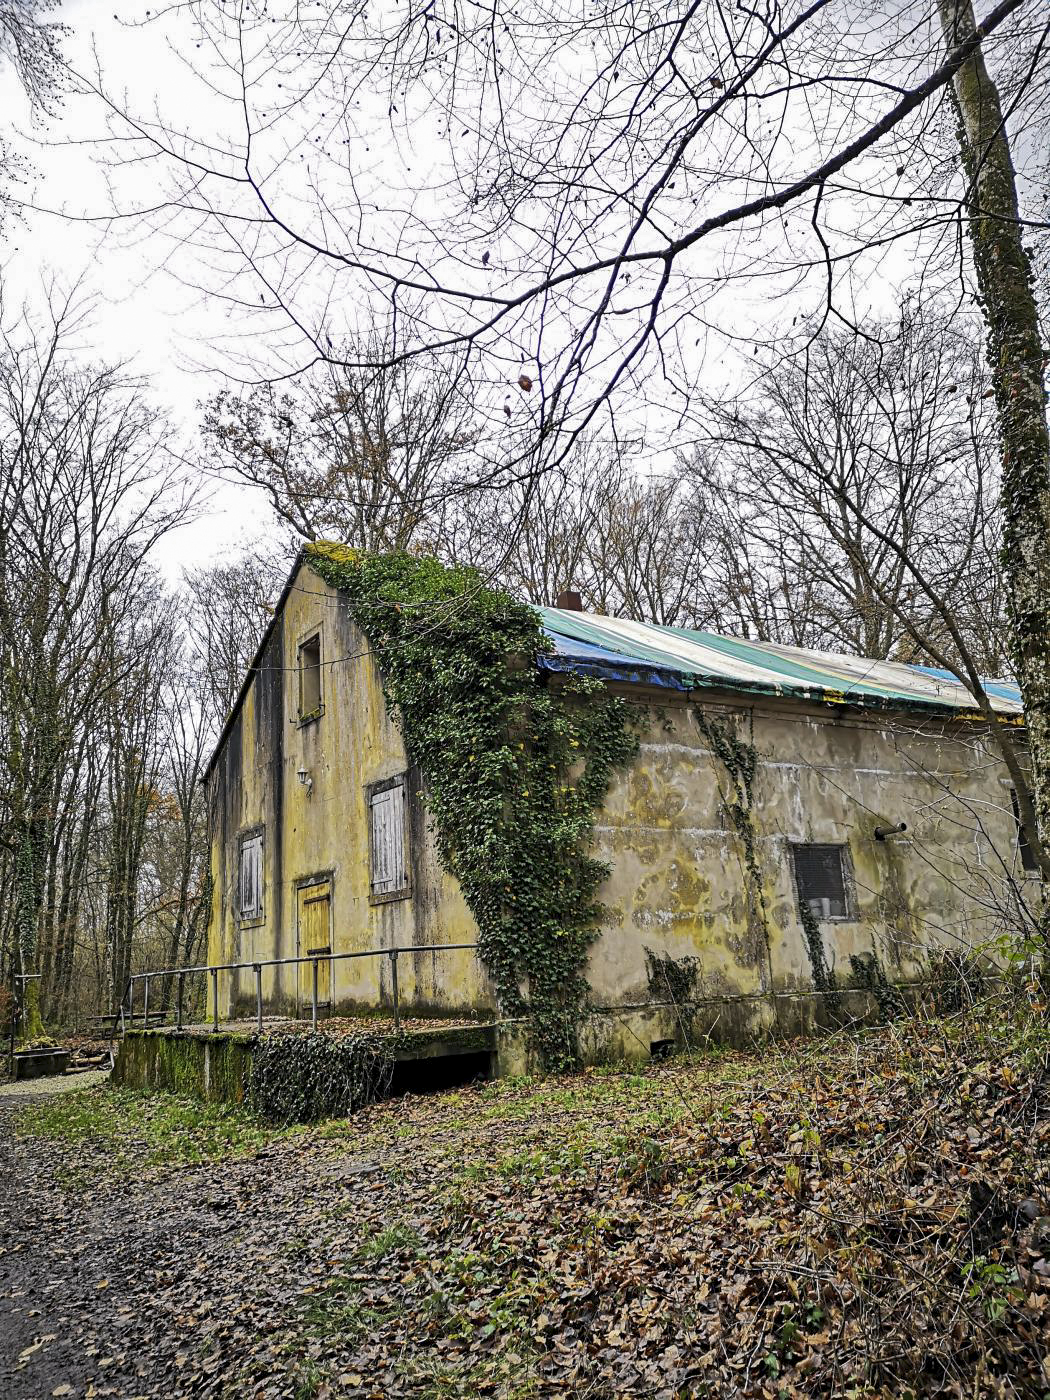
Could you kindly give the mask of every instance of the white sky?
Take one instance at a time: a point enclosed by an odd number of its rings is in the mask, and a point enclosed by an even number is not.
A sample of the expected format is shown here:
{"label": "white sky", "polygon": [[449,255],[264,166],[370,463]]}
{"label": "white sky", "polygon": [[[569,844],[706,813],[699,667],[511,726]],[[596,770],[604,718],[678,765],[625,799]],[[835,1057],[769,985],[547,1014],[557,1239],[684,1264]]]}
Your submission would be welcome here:
{"label": "white sky", "polygon": [[[2,274],[4,305],[8,317],[23,303],[40,304],[51,281],[61,292],[78,286],[80,299],[94,308],[77,347],[107,361],[128,360],[130,369],[151,379],[156,401],[168,410],[191,462],[197,447],[198,403],[223,386],[222,376],[193,363],[195,345],[211,342],[226,330],[225,311],[156,268],[157,247],[144,240],[134,247],[104,227],[33,212],[22,222],[11,220],[5,232]],[[31,197],[40,207],[105,213],[109,205],[90,147],[66,144],[100,128],[99,119],[83,102],[69,101],[55,120],[31,125],[19,85],[8,71],[0,74],[0,105],[30,139],[13,138],[37,169]],[[134,13],[134,7],[113,5],[112,0],[65,0],[60,17],[74,29],[64,48],[74,63],[89,65],[96,50],[110,83],[152,103],[154,92],[169,102],[179,89],[180,68],[156,27],[127,28],[114,15]],[[269,526],[269,517],[257,494],[246,488],[206,482],[207,501],[201,517],[162,543],[157,561],[173,580],[183,565],[214,561],[257,539]]]}
{"label": "white sky", "polygon": [[[237,337],[262,332],[259,322],[177,279],[194,277],[190,258],[157,267],[169,251],[162,240],[125,225],[117,229],[34,212],[23,226],[12,220],[7,228],[2,275],[6,314],[23,301],[38,301],[49,278],[62,289],[78,284],[83,298],[94,301],[91,335],[82,348],[110,361],[122,358],[151,379],[157,397],[178,425],[190,460],[199,449],[197,405],[225,385],[221,365],[237,365]],[[126,100],[127,109],[148,114],[155,106],[168,117],[183,115],[196,131],[209,131],[208,101],[200,82],[189,79],[177,49],[193,60],[193,31],[188,11],[180,5],[166,23],[134,23],[149,14],[146,4],[107,0],[65,0],[60,16],[74,29],[64,48],[74,66],[89,72],[98,60],[108,89]],[[36,131],[38,146],[27,150],[41,175],[32,196],[41,207],[103,215],[112,207],[91,139],[103,130],[102,112],[89,100],[71,99],[61,115]],[[180,565],[218,558],[259,537],[270,527],[267,512],[255,492],[212,484],[210,506],[198,521],[167,542],[160,561],[173,576]],[[367,179],[386,178],[410,200],[416,178],[410,162],[427,161],[411,140],[402,151],[383,141],[372,124],[372,144],[354,149]],[[862,286],[868,309],[890,309],[910,268],[904,246],[897,246],[871,270],[871,282]],[[766,321],[759,306],[737,284],[711,313],[734,322],[732,329]],[[0,74],[0,102],[5,113],[22,112],[20,124],[27,127],[25,102],[11,73]],[[136,196],[149,203],[151,170],[146,165],[135,170]],[[222,130],[230,112],[217,103],[214,130]],[[635,395],[628,408],[644,419],[644,395]],[[773,307],[779,316],[791,311],[790,297]],[[720,375],[716,363],[705,366],[705,373]],[[355,308],[339,307],[350,320]]]}

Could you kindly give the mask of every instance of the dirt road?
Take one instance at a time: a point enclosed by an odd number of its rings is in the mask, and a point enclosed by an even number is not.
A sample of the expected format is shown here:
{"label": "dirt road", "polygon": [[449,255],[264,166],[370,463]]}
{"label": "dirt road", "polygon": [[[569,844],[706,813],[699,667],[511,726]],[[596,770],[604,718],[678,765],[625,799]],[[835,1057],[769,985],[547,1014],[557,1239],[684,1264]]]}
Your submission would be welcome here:
{"label": "dirt road", "polygon": [[[294,1395],[299,1382],[289,1373],[267,1379],[267,1326],[280,1330],[289,1321],[289,1306],[303,1284],[303,1270],[283,1248],[305,1197],[312,1215],[346,1191],[343,1171],[333,1174],[332,1151],[304,1151],[299,1143],[281,1143],[248,1160],[176,1169],[152,1169],[140,1180],[96,1184],[87,1190],[68,1190],[61,1175],[69,1165],[67,1145],[15,1138],[12,1122],[25,1096],[0,1096],[0,1395],[6,1400],[45,1400],[49,1397],[143,1397]],[[250,1357],[260,1377],[247,1388],[238,1378],[239,1361]]]}

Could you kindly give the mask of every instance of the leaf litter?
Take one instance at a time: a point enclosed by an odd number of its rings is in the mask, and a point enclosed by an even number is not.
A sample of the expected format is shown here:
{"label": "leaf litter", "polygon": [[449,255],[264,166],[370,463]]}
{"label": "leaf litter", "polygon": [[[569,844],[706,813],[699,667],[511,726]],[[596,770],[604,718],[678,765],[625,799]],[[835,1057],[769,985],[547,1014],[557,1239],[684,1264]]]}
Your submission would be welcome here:
{"label": "leaf litter", "polygon": [[18,1109],[4,1115],[2,1167],[12,1188],[0,1203],[0,1332],[5,1334],[0,1391],[14,1400],[42,1395],[255,1397],[267,1400],[566,1396],[602,1400],[707,1396],[889,1396],[1046,1397],[1050,1392],[1050,1116],[1047,1105],[1050,1029],[1026,1000],[1011,998],[948,1018],[924,1018],[748,1054],[716,1054],[645,1068],[529,1082],[502,1082],[375,1105],[348,1121],[245,1138],[241,1156],[200,1164],[172,1149],[162,1166],[144,1136],[138,1173],[110,1171],[112,1141],[18,1136]]}

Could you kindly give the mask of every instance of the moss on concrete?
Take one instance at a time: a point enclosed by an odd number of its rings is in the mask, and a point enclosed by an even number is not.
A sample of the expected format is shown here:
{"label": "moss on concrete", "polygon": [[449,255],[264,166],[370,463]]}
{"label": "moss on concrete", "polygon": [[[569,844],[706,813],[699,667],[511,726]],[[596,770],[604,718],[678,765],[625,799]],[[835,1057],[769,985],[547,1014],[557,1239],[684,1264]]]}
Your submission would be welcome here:
{"label": "moss on concrete", "polygon": [[252,1037],[223,1034],[203,1036],[173,1031],[129,1031],[122,1042],[113,1070],[113,1083],[128,1088],[153,1088],[192,1096],[206,1101],[242,1104],[245,1098],[254,1041]]}

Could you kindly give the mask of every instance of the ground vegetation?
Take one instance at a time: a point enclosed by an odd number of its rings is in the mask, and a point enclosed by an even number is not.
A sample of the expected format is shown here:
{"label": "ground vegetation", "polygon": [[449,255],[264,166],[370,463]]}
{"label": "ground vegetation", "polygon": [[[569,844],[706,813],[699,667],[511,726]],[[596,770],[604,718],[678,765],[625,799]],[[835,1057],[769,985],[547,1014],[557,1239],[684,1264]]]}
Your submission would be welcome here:
{"label": "ground vegetation", "polygon": [[[434,1097],[405,1097],[311,1129],[261,1129],[241,1112],[99,1089],[17,1111],[2,1105],[4,1168],[15,1187],[0,1203],[9,1249],[0,1263],[0,1293],[16,1345],[5,1381],[12,1399],[110,1385],[116,1394],[412,1397],[759,1396],[1044,1396],[1050,1269],[1046,1018],[1037,990],[974,1000],[958,978],[955,1012],[898,1015],[885,1026],[744,1053],[710,1051],[650,1068],[613,1067],[564,1078],[484,1084]],[[19,1249],[29,1206],[52,1221],[29,1257]]]}

